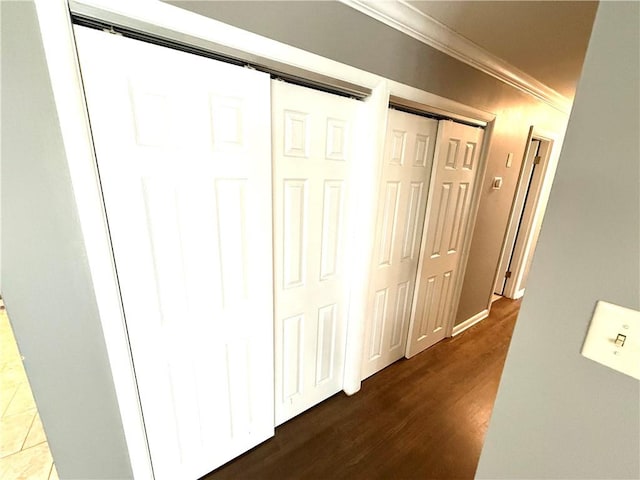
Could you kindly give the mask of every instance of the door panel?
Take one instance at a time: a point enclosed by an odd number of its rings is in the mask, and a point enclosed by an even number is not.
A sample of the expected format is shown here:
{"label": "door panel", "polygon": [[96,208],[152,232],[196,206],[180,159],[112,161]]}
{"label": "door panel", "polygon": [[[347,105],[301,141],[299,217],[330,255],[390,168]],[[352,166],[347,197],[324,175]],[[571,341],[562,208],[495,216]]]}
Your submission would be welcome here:
{"label": "door panel", "polygon": [[354,142],[355,121],[360,103],[354,100],[277,81],[272,81],[273,112],[275,313],[276,423],[280,424],[341,390],[343,379],[349,287],[345,277],[345,242],[349,223],[346,217],[346,200]]}
{"label": "door panel", "polygon": [[482,129],[468,126],[449,121],[439,121],[438,138],[436,149],[434,174],[427,208],[425,232],[416,286],[416,292],[406,354],[410,357],[441,340],[445,335],[457,301],[454,297],[460,264],[461,249],[464,244],[469,227],[468,222],[474,185],[476,180],[483,135]]}
{"label": "door panel", "polygon": [[153,467],[157,479],[197,478],[273,435],[273,355],[270,130],[270,88],[268,75],[192,55],[87,28],[75,27],[102,189]]}
{"label": "door panel", "polygon": [[394,110],[389,110],[382,174],[379,191],[378,212],[374,253],[371,268],[371,280],[369,288],[369,301],[362,362],[362,379],[366,378],[404,356],[422,234],[427,193],[432,163],[437,127],[435,120]]}

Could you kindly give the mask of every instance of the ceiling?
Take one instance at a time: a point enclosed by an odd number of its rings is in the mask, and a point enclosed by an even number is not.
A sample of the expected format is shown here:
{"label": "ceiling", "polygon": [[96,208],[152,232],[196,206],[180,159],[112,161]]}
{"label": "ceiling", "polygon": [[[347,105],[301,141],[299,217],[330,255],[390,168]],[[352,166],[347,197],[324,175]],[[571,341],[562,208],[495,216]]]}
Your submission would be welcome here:
{"label": "ceiling", "polygon": [[583,62],[597,8],[597,2],[592,1],[406,1],[410,5],[444,24],[453,30],[496,56],[501,58],[569,99],[573,98]]}

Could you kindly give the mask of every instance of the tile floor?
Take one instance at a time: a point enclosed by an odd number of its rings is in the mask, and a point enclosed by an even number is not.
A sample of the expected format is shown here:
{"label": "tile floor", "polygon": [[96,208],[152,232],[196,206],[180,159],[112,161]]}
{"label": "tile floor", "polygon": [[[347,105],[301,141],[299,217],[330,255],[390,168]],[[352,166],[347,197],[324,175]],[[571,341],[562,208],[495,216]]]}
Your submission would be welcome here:
{"label": "tile floor", "polygon": [[10,324],[3,305],[0,300],[0,480],[59,480],[26,375]]}

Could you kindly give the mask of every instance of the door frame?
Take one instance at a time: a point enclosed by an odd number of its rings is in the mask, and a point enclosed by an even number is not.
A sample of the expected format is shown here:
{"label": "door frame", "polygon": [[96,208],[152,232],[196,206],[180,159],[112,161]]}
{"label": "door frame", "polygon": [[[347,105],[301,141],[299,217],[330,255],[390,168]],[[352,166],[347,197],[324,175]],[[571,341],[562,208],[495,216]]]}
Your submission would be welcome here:
{"label": "door frame", "polygon": [[[107,24],[127,26],[153,37],[168,38],[206,51],[244,58],[249,63],[256,58],[268,59],[293,75],[311,79],[321,77],[330,85],[332,81],[361,89],[374,112],[386,111],[391,95],[395,102],[454,119],[487,126],[482,155],[483,164],[491,137],[490,133],[496,114],[469,106],[252,33],[162,2],[145,3],[108,0],[34,0],[53,94],[83,236],[115,389],[134,478],[154,478],[126,327],[99,180],[72,25],[71,13]],[[364,319],[363,309],[366,305],[366,287],[352,292],[348,324],[344,387],[345,393],[352,394],[360,389],[361,332]],[[368,279],[368,259],[374,242],[368,238],[375,224],[375,213],[361,216],[360,222],[365,228],[358,238],[366,240],[352,260],[351,279]],[[353,192],[364,201],[373,199],[381,171],[379,161]],[[370,130],[377,130],[386,119],[381,116],[370,123]],[[477,212],[477,199],[472,218]]]}
{"label": "door frame", "polygon": [[[515,194],[510,213],[501,251],[500,260],[497,267],[490,299],[489,306],[497,286],[504,280],[507,269],[510,265],[511,275],[504,284],[503,296],[513,299],[521,298],[524,294],[523,277],[532,259],[540,230],[557,165],[560,147],[558,135],[543,130],[536,126],[532,125],[529,130]],[[527,158],[530,152],[532,139],[540,141],[540,155],[541,159],[539,167],[543,169],[537,183],[529,185],[529,179],[524,177]],[[527,218],[522,217],[525,207],[529,202],[533,202],[532,214]],[[525,234],[524,241],[521,248],[517,249],[516,235]],[[527,201],[522,203],[522,208],[517,208],[517,203],[525,197]]]}

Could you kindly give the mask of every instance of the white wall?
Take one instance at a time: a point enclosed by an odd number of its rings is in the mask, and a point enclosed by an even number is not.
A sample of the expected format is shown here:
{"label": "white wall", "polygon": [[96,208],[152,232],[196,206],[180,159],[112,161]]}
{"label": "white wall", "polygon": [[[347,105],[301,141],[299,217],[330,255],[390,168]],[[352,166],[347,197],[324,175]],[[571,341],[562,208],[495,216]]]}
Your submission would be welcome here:
{"label": "white wall", "polygon": [[2,2],[2,73],[1,84],[2,106],[2,200],[2,292],[44,427],[60,477],[64,479],[127,479],[132,477],[126,445],[78,219],[35,12],[32,2]]}
{"label": "white wall", "polygon": [[599,8],[538,247],[524,300],[507,359],[495,407],[476,477],[485,479],[515,478],[576,478],[587,479],[640,478],[640,382],[580,356],[580,352],[596,301],[604,300],[638,310],[640,303],[640,6],[637,2],[601,2]]}

